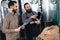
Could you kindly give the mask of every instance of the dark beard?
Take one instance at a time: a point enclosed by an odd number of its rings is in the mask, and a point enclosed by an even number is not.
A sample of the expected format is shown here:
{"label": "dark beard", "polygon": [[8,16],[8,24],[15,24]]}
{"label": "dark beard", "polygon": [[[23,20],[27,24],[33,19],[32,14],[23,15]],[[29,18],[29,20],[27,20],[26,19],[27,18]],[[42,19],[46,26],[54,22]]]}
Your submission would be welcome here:
{"label": "dark beard", "polygon": [[17,13],[17,10],[13,10],[14,14]]}
{"label": "dark beard", "polygon": [[30,10],[26,10],[27,13],[31,13],[32,12],[31,8]]}

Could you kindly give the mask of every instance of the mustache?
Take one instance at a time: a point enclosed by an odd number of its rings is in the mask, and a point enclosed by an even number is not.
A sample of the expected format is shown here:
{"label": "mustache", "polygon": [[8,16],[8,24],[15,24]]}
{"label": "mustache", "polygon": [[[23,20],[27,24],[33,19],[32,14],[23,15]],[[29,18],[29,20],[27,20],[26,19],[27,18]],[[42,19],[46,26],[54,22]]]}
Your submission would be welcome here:
{"label": "mustache", "polygon": [[13,10],[14,13],[18,12],[16,11],[18,10]]}
{"label": "mustache", "polygon": [[27,10],[25,11],[29,13],[32,12],[31,8],[30,10]]}

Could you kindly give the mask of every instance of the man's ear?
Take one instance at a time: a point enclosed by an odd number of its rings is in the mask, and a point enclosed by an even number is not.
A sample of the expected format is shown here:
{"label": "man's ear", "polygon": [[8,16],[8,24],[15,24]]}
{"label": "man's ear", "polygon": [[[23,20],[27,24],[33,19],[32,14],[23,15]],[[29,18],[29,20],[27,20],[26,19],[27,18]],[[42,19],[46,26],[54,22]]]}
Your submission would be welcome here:
{"label": "man's ear", "polygon": [[10,8],[13,8],[13,6],[10,6]]}

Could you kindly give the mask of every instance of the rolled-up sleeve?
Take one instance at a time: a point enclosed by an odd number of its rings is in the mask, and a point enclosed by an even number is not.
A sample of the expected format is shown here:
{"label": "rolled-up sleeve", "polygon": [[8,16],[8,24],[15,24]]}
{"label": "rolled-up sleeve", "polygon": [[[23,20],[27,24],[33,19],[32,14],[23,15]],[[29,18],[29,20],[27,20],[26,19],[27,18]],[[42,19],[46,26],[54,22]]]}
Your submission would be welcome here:
{"label": "rolled-up sleeve", "polygon": [[22,14],[22,22],[24,23],[32,21],[31,18],[25,18],[27,17],[26,14]]}
{"label": "rolled-up sleeve", "polygon": [[9,29],[10,23],[9,17],[7,16],[6,16],[3,22],[2,32],[4,33],[8,33],[15,32],[14,29]]}

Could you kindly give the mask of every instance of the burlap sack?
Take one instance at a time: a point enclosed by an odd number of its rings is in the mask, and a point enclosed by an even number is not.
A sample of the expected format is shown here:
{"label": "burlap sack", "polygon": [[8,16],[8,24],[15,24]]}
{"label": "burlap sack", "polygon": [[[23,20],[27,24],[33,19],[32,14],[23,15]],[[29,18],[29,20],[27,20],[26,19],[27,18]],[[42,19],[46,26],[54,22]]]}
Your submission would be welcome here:
{"label": "burlap sack", "polygon": [[53,26],[47,27],[45,28],[39,36],[38,34],[38,38],[40,38],[44,40],[59,40],[59,27],[55,25],[51,25]]}

